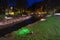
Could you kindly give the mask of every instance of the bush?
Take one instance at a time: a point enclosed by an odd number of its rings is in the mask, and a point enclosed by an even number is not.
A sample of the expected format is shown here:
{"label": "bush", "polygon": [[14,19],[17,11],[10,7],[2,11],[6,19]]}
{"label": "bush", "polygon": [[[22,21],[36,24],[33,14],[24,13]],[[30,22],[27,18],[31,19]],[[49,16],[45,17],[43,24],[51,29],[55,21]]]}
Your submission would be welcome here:
{"label": "bush", "polygon": [[20,13],[16,13],[15,16],[17,17],[21,15]]}
{"label": "bush", "polygon": [[2,15],[0,15],[0,19],[4,19],[4,16]]}

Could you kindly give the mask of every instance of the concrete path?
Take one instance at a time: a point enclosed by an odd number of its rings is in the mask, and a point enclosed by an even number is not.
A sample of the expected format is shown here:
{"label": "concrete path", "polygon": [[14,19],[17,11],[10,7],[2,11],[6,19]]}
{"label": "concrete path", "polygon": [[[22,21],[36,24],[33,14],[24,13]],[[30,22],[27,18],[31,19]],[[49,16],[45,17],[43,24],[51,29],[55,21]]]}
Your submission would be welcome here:
{"label": "concrete path", "polygon": [[31,18],[31,16],[27,16],[25,17],[21,17],[15,18],[8,20],[6,20],[6,19],[0,22],[0,29],[3,28],[7,28],[5,27],[11,26],[17,23],[19,23],[30,18]]}

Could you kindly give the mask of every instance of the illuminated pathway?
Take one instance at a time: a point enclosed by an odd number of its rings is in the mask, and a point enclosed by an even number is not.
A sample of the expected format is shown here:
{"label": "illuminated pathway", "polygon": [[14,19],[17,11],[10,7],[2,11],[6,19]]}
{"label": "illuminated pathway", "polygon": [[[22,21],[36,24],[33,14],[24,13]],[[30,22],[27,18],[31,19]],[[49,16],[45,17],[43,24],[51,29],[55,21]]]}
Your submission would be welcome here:
{"label": "illuminated pathway", "polygon": [[15,31],[10,34],[7,34],[9,35],[5,37],[6,39],[7,40],[60,40],[60,17],[56,16],[52,16],[48,18],[47,19],[46,21],[42,22],[39,21],[32,25],[25,27],[31,29],[34,33],[30,35],[31,34],[29,34],[22,36],[16,34],[14,34],[20,30]]}
{"label": "illuminated pathway", "polygon": [[0,22],[0,29],[5,28],[9,26],[11,26],[15,24],[19,23],[30,18],[31,18],[31,16],[28,16],[24,17],[14,18],[9,20],[5,20]]}

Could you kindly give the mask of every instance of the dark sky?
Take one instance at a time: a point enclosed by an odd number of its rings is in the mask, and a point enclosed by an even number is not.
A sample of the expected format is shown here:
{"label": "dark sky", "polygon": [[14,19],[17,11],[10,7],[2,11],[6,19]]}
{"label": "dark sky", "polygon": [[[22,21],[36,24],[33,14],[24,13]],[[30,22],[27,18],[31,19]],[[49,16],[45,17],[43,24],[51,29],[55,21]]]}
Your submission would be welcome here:
{"label": "dark sky", "polygon": [[38,2],[42,2],[44,0],[28,0],[29,7],[30,6],[34,3]]}
{"label": "dark sky", "polygon": [[[44,0],[27,0],[28,4],[28,6],[30,6],[35,3],[38,2],[42,2]],[[15,6],[16,4],[16,0],[8,0],[7,2],[8,6]],[[6,1],[7,0],[3,0],[1,1]],[[4,2],[2,2],[2,3],[3,3]]]}
{"label": "dark sky", "polygon": [[[30,6],[34,3],[38,2],[42,2],[44,0],[27,0],[28,4],[28,6]],[[17,0],[8,0],[8,6],[15,6],[16,4],[15,5],[16,1]],[[21,0],[19,0],[19,1],[20,1]]]}
{"label": "dark sky", "polygon": [[7,2],[8,6],[15,6],[16,4],[16,0],[8,0]]}

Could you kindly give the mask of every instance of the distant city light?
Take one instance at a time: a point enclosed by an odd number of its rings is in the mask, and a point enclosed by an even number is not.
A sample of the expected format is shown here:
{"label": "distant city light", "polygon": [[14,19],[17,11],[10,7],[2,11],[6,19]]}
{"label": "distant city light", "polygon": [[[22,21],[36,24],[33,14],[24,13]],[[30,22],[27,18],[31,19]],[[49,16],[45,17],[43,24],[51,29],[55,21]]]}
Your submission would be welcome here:
{"label": "distant city light", "polygon": [[10,7],[10,9],[13,9],[13,7]]}
{"label": "distant city light", "polygon": [[11,12],[8,14],[13,15],[14,15],[14,12]]}

